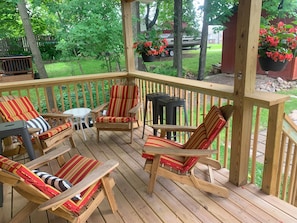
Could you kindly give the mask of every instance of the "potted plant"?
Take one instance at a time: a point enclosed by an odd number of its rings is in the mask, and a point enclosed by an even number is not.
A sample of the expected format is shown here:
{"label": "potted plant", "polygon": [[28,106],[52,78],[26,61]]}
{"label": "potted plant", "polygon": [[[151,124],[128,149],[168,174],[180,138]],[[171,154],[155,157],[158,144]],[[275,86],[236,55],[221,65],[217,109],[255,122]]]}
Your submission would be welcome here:
{"label": "potted plant", "polygon": [[258,51],[259,62],[262,70],[268,71],[269,70],[274,71],[278,71],[282,70],[286,66],[287,62],[292,60],[296,56],[297,40],[297,28],[291,24],[284,24],[283,22],[279,22],[275,27],[275,25],[265,26],[260,28],[259,40]]}
{"label": "potted plant", "polygon": [[167,47],[168,43],[166,39],[158,38],[160,37],[155,35],[157,34],[153,34],[145,33],[143,35],[139,36],[139,40],[135,42],[133,48],[135,48],[135,52],[136,52],[141,55],[144,61],[145,62],[149,62],[153,61],[155,56],[160,55],[163,53],[167,53],[168,52],[164,49]]}

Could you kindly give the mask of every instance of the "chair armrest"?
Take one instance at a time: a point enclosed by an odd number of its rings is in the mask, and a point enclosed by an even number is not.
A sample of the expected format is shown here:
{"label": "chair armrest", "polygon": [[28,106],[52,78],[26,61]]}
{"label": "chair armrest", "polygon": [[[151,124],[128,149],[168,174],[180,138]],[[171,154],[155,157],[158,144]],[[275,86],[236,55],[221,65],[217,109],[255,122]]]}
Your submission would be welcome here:
{"label": "chair armrest", "polygon": [[51,208],[54,210],[64,203],[90,186],[108,174],[119,165],[119,162],[114,160],[109,160],[105,162],[104,161],[103,165],[99,166],[95,169],[83,179],[83,180],[76,184],[72,187],[53,198],[45,202],[38,207],[38,209],[42,211],[47,210]]}
{"label": "chair armrest", "polygon": [[132,108],[127,112],[130,114],[136,114],[138,110],[141,106],[141,103],[138,103],[137,105]]}
{"label": "chair armrest", "polygon": [[105,102],[107,103],[102,104],[95,108],[90,111],[92,112],[90,112],[93,118],[95,118],[100,115],[100,111],[103,111],[109,104],[109,102]]}
{"label": "chair armrest", "polygon": [[30,135],[33,135],[41,130],[40,128],[28,128],[28,131]]}
{"label": "chair armrest", "polygon": [[45,114],[40,114],[45,118],[49,118],[47,119],[53,118],[58,119],[56,118],[64,119],[68,119],[73,117],[74,116],[70,114],[66,114],[52,113],[43,113]]}
{"label": "chair armrest", "polygon": [[194,156],[192,157],[205,156],[209,156],[209,155],[217,153],[217,151],[216,150],[200,149],[178,149],[174,147],[168,147],[164,148],[158,147],[153,147],[147,146],[143,148],[143,150],[144,152],[152,154],[166,155],[170,155],[183,156],[189,157]]}
{"label": "chair armrest", "polygon": [[72,149],[68,146],[63,146],[61,147],[56,149],[31,161],[24,164],[26,167],[32,170],[33,169],[35,169],[46,164],[50,161],[64,154],[65,153],[70,151]]}

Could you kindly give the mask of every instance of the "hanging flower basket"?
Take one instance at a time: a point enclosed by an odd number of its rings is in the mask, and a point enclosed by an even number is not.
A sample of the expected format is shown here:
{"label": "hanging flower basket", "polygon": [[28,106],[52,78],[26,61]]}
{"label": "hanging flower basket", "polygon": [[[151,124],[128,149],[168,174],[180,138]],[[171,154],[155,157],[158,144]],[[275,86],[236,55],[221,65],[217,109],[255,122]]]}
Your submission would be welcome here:
{"label": "hanging flower basket", "polygon": [[155,60],[155,56],[153,55],[148,55],[144,53],[141,54],[144,62],[153,62]]}
{"label": "hanging flower basket", "polygon": [[263,71],[279,71],[283,70],[286,66],[288,61],[290,61],[297,56],[297,27],[291,24],[284,24],[283,22],[279,22],[277,25],[263,26],[261,27],[259,35],[259,40],[258,51],[259,63]]}
{"label": "hanging flower basket", "polygon": [[263,71],[282,71],[286,66],[288,62],[287,60],[280,62],[282,61],[275,61],[272,59],[268,57],[259,57],[259,63]]}

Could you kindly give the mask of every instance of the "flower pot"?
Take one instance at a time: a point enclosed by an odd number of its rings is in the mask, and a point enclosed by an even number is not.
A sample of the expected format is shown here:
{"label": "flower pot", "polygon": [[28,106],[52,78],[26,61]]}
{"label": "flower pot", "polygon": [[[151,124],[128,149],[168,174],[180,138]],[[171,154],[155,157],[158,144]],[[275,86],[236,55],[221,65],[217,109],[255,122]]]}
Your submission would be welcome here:
{"label": "flower pot", "polygon": [[270,58],[266,57],[260,57],[259,59],[259,63],[262,69],[262,70],[267,71],[282,71],[286,66],[288,61],[281,62],[279,61],[276,62]]}
{"label": "flower pot", "polygon": [[144,62],[153,62],[155,58],[155,56],[151,55],[147,55],[143,53],[142,56]]}

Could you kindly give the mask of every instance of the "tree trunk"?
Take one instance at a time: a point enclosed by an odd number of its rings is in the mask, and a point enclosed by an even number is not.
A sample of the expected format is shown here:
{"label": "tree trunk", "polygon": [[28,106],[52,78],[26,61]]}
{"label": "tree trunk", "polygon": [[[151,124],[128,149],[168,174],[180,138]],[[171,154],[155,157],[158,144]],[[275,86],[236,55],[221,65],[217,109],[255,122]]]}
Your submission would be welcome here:
{"label": "tree trunk", "polygon": [[[17,4],[22,21],[23,25],[26,35],[29,46],[32,53],[35,65],[40,76],[40,78],[48,78],[48,76],[43,63],[40,51],[38,47],[37,42],[35,38],[29,16],[27,12],[26,4],[25,0],[19,0]],[[54,103],[53,98],[52,91],[50,87],[49,87],[45,90],[47,90],[47,94],[50,108],[49,107],[50,110],[54,108]]]}
{"label": "tree trunk", "polygon": [[209,5],[209,0],[205,0],[204,3],[204,8],[203,23],[201,39],[200,51],[199,64],[198,71],[198,75],[197,80],[203,80],[204,78],[205,69],[206,63],[206,53],[207,49],[208,31],[209,21],[208,17]]}
{"label": "tree trunk", "polygon": [[174,0],[174,44],[173,51],[174,49],[173,67],[177,69],[177,73],[178,77],[182,77],[183,76],[182,69],[182,0]]}
{"label": "tree trunk", "polygon": [[27,10],[25,0],[19,0],[17,4],[22,21],[24,29],[26,34],[27,40],[33,56],[34,62],[37,68],[37,70],[40,76],[40,78],[48,78],[48,76],[43,63],[40,51],[38,47],[37,42],[34,35],[29,16],[27,12]]}

